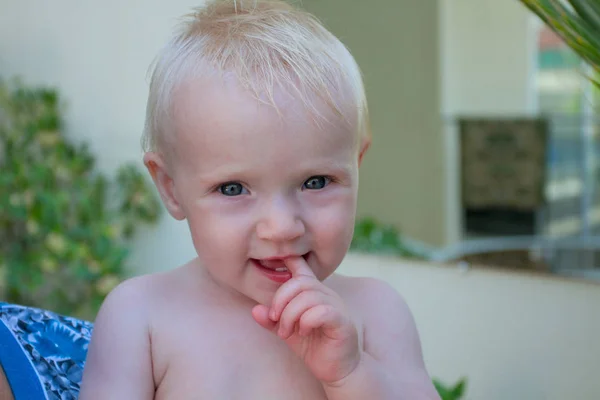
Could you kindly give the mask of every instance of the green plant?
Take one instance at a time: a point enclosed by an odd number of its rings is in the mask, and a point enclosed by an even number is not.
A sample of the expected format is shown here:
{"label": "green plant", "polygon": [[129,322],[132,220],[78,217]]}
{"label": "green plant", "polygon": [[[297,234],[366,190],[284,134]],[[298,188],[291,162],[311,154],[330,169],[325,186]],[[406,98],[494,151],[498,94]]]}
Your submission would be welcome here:
{"label": "green plant", "polygon": [[126,165],[119,168],[115,178],[110,179],[95,169],[95,159],[85,144],[73,144],[65,137],[62,127],[60,99],[57,91],[49,88],[30,88],[17,81],[11,82],[0,80],[0,268],[2,287],[2,300],[14,303],[36,306],[83,318],[93,317],[105,296],[122,280],[128,250],[127,243],[141,222],[152,222],[158,219],[161,204],[143,176],[134,166]]}
{"label": "green plant", "polygon": [[406,239],[402,238],[401,234],[394,226],[381,223],[372,218],[364,218],[357,221],[355,225],[354,233],[350,248],[351,250],[359,252],[393,255],[409,258],[425,258],[421,251],[408,244]]}
{"label": "green plant", "polygon": [[[560,36],[565,42],[572,49],[584,60],[589,63],[596,75],[600,72],[600,2],[596,0],[519,0],[539,17],[543,22]],[[596,79],[589,77],[595,82],[596,86],[600,87],[600,82]]]}
{"label": "green plant", "polygon": [[436,389],[442,400],[458,400],[463,398],[465,392],[466,386],[466,379],[463,378],[458,382],[452,386],[447,386],[437,379],[433,379],[433,382]]}

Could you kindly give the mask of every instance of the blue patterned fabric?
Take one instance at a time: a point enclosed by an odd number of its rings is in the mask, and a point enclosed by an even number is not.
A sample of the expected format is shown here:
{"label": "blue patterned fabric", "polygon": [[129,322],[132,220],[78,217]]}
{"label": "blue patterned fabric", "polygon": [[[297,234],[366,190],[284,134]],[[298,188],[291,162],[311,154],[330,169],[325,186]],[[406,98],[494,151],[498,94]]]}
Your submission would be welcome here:
{"label": "blue patterned fabric", "polygon": [[65,400],[77,399],[89,343],[93,328],[93,323],[59,315],[49,311],[4,303],[0,303],[0,364],[3,368],[16,400],[36,400],[43,399],[54,400],[58,399]]}

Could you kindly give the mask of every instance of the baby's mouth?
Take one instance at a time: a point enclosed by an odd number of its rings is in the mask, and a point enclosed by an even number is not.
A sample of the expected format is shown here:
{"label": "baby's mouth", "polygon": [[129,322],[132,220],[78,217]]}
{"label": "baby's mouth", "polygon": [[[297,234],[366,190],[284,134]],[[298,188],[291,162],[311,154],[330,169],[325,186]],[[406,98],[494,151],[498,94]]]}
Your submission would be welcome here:
{"label": "baby's mouth", "polygon": [[284,272],[288,271],[288,270],[283,260],[256,260],[262,267],[279,272]]}
{"label": "baby's mouth", "polygon": [[[256,262],[261,266],[267,269],[272,270],[278,272],[288,272],[288,268],[287,268],[283,259],[279,259],[263,260],[255,259],[255,263]],[[307,253],[302,256],[306,261],[309,254],[310,253]]]}

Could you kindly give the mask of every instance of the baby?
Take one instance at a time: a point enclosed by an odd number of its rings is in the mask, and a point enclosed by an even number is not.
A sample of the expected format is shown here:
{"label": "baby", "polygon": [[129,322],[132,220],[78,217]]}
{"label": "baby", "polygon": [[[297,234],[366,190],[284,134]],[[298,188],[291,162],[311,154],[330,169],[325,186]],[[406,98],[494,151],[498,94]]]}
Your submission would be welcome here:
{"label": "baby", "polygon": [[97,317],[80,392],[80,400],[193,399],[328,400],[439,399],[425,368],[415,325],[407,305],[389,285],[374,279],[345,277],[334,273],[346,254],[353,234],[358,186],[358,168],[370,144],[367,105],[359,68],[346,48],[312,16],[281,1],[228,1],[211,1],[193,13],[160,54],[152,76],[147,110],[144,162],[171,217],[187,221],[198,257],[175,270],[133,278],[122,283],[107,297]]}

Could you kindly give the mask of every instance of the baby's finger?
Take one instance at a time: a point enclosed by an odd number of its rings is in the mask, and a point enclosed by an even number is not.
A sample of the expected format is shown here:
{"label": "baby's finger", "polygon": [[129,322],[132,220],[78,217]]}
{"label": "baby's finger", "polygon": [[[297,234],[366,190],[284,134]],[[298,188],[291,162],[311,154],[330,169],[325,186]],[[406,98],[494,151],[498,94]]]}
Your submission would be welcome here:
{"label": "baby's finger", "polygon": [[306,290],[322,290],[322,285],[319,281],[307,276],[300,276],[291,279],[281,286],[277,291],[272,301],[269,318],[273,321],[278,321],[284,309],[292,299],[299,295],[302,292]]}
{"label": "baby's finger", "polygon": [[299,327],[299,336],[307,336],[312,330],[322,328],[325,334],[331,336],[332,332],[344,325],[344,319],[341,313],[338,312],[335,307],[329,304],[319,304],[303,313],[300,318]]}
{"label": "baby's finger", "polygon": [[252,315],[256,322],[264,328],[270,331],[275,332],[276,328],[276,323],[270,320],[268,316],[269,310],[267,306],[261,305],[256,305],[252,310]]}
{"label": "baby's finger", "polygon": [[304,291],[292,299],[282,312],[279,322],[278,336],[285,340],[289,338],[294,332],[295,326],[299,321],[300,317],[308,310],[327,301],[326,296],[324,293],[316,291]]}
{"label": "baby's finger", "polygon": [[291,273],[292,277],[305,276],[311,277],[317,280],[316,276],[306,261],[303,257],[291,257],[284,260],[286,266]]}

